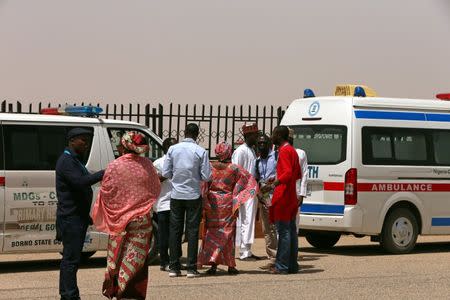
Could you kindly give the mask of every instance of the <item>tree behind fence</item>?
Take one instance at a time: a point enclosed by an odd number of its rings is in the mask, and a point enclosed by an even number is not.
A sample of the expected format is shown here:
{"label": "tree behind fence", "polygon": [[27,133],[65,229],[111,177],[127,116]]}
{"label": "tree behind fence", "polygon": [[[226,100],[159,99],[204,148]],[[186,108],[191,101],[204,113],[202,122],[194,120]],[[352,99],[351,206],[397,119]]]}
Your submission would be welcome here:
{"label": "tree behind fence", "polygon": [[[284,113],[284,108],[280,106],[267,106],[235,105],[231,106],[225,105],[204,105],[156,104],[130,104],[109,104],[102,106],[103,112],[99,117],[112,119],[133,121],[147,126],[161,138],[173,137],[179,139],[184,138],[184,129],[187,123],[195,123],[199,125],[200,131],[198,143],[207,149],[210,155],[214,154],[212,150],[218,142],[225,140],[235,146],[243,141],[241,128],[246,123],[257,123],[260,130],[270,136],[274,127],[278,125]],[[16,113],[26,113],[37,114],[42,108],[51,107],[61,107],[62,104],[44,103],[30,104],[25,107],[19,102],[11,103],[4,100],[1,104],[1,112]],[[73,105],[85,105],[85,103],[69,103]]]}

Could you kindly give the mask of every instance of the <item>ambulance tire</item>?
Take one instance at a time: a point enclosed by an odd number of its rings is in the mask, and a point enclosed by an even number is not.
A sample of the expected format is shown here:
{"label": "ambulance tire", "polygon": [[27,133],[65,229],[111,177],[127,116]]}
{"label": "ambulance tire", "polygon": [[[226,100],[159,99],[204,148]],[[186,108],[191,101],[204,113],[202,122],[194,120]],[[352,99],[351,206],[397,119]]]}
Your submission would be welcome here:
{"label": "ambulance tire", "polygon": [[386,252],[396,254],[404,254],[412,251],[416,243],[419,229],[416,217],[408,208],[401,207],[394,210],[388,214],[385,220],[380,238],[380,244]]}
{"label": "ambulance tire", "polygon": [[329,249],[333,247],[339,240],[341,235],[339,232],[325,232],[311,231],[305,233],[305,237],[309,244],[313,246],[318,249]]}

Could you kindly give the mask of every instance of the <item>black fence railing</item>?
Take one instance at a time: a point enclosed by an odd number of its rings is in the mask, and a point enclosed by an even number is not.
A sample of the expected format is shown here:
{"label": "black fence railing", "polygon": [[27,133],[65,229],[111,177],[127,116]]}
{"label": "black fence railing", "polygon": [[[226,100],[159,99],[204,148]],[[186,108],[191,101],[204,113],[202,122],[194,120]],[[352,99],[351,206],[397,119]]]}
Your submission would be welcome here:
{"label": "black fence railing", "polygon": [[[260,130],[268,135],[272,133],[273,128],[279,124],[286,108],[281,106],[223,105],[183,105],[170,103],[166,104],[130,104],[106,104],[106,106],[96,105],[103,107],[103,112],[99,117],[112,119],[133,121],[147,126],[161,138],[173,137],[180,139],[184,137],[184,129],[187,123],[195,122],[200,126],[200,134],[198,140],[199,144],[209,151],[210,156],[215,153],[211,152],[219,141],[225,140],[235,146],[243,141],[241,128],[246,123],[257,123]],[[5,100],[0,105],[0,112],[17,113],[25,113],[38,114],[42,108],[51,107],[61,107],[62,104],[49,103],[45,104],[41,102],[24,106],[19,102],[12,103]],[[85,105],[85,103],[70,103],[70,105]]]}

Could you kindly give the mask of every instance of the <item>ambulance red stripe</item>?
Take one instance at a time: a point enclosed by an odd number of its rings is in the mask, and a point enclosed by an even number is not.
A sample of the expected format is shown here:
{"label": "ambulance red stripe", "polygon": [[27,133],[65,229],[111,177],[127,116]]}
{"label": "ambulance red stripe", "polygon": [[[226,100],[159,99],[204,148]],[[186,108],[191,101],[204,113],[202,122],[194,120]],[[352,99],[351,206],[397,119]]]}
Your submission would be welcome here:
{"label": "ambulance red stripe", "polygon": [[[450,192],[450,183],[420,183],[414,182],[416,183],[358,183],[358,192],[422,192]],[[324,182],[323,185],[325,191],[344,191],[344,182]]]}

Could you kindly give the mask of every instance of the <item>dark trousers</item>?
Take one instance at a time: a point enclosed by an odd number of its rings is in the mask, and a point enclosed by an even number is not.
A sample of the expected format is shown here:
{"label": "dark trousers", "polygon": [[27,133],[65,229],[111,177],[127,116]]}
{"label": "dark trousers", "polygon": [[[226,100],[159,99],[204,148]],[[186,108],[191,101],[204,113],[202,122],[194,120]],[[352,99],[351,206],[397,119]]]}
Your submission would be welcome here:
{"label": "dark trousers", "polygon": [[279,221],[275,222],[276,224],[278,235],[278,246],[275,265],[276,269],[281,272],[294,273],[298,273],[299,268],[297,263],[298,253],[298,238],[296,226],[295,219],[290,221]]}
{"label": "dark trousers", "polygon": [[77,285],[77,273],[81,258],[81,254],[84,242],[89,221],[77,216],[70,216],[66,217],[58,217],[56,224],[58,237],[62,240],[63,246],[63,255],[60,266],[59,291],[61,298],[65,300],[80,299],[78,286]]}
{"label": "dark trousers", "polygon": [[158,224],[158,239],[160,259],[160,266],[164,267],[169,264],[169,253],[170,219],[170,210],[166,210],[168,211],[157,212]]}
{"label": "dark trousers", "polygon": [[183,227],[185,223],[188,246],[188,251],[187,270],[196,270],[197,268],[198,245],[199,231],[199,227],[201,219],[202,209],[202,200],[200,198],[196,200],[183,200],[171,199],[170,208],[170,233],[169,238],[170,242],[170,270],[179,271],[181,267],[180,262],[180,258],[182,253],[182,249],[181,245],[182,241]]}

